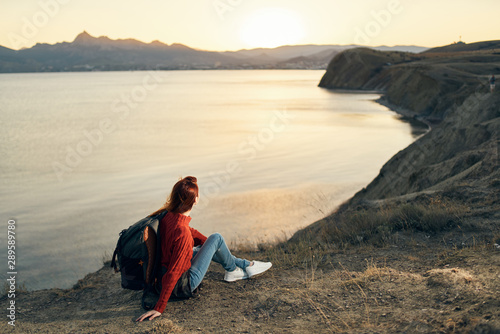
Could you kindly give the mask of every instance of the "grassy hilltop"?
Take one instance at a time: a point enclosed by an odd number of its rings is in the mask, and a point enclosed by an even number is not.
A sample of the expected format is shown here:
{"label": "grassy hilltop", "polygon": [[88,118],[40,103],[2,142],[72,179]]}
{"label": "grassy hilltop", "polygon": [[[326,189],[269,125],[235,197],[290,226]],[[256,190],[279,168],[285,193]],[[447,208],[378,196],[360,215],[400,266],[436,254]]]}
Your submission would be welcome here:
{"label": "grassy hilltop", "polygon": [[[457,50],[453,46],[417,54],[354,49],[343,52],[332,60],[320,85],[326,88],[379,90],[385,93],[380,102],[390,106],[403,115],[429,124],[432,129],[386,163],[373,181],[332,214],[297,233],[289,240],[276,245],[258,245],[258,250],[240,248],[235,254],[249,258],[270,259],[275,266],[260,278],[228,284],[222,281],[223,273],[218,267],[211,267],[198,297],[186,301],[170,302],[159,320],[138,324],[132,321],[141,314],[140,293],[120,289],[119,277],[106,266],[82,279],[71,289],[55,289],[20,293],[16,300],[18,307],[17,332],[28,333],[214,333],[500,333],[500,178],[498,166],[498,136],[500,117],[500,92],[489,93],[487,82],[490,73],[500,74],[500,56],[498,50],[484,47],[484,43]],[[5,321],[0,326],[2,332],[9,330]]]}

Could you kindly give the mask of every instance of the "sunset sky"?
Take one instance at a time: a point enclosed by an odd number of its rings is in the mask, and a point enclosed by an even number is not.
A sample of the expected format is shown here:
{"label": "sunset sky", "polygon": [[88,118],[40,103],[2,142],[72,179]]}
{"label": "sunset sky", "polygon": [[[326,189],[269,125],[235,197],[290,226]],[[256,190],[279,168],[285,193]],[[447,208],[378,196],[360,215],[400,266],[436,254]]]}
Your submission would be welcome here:
{"label": "sunset sky", "polygon": [[465,42],[500,39],[498,15],[500,11],[500,0],[358,0],[348,1],[326,0],[167,0],[108,0],[104,1],[92,0],[3,0],[0,4],[0,45],[15,49],[31,46],[39,42],[51,44],[64,41],[71,41],[84,30],[94,36],[106,35],[113,39],[132,38],[147,42],[158,40],[168,44],[180,43],[196,48],[208,50],[236,50],[245,48],[268,47],[290,44],[338,44],[439,46],[449,44],[462,38]]}

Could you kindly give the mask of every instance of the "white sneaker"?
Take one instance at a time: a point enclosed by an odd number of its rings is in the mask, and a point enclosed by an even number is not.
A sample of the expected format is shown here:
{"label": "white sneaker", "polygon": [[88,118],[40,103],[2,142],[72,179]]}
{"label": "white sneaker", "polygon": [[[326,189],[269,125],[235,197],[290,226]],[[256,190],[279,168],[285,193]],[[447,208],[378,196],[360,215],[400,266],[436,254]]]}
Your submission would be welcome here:
{"label": "white sneaker", "polygon": [[235,267],[237,268],[233,271],[229,272],[230,271],[225,271],[225,273],[224,280],[228,282],[232,282],[243,279],[247,279],[249,277],[245,271],[239,267]]}
{"label": "white sneaker", "polygon": [[252,277],[256,275],[258,275],[266,271],[272,267],[272,263],[270,262],[252,261],[253,265],[246,267],[246,272],[248,276],[248,277]]}

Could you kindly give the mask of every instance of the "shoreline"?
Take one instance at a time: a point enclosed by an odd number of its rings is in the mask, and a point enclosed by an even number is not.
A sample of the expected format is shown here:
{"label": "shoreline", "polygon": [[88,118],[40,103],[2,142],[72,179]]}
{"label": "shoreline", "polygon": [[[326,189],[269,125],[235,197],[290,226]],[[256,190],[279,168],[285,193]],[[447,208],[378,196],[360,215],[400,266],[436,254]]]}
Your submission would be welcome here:
{"label": "shoreline", "polygon": [[388,92],[385,90],[380,90],[358,89],[352,88],[354,89],[333,88],[317,86],[319,87],[335,93],[356,94],[376,94],[381,96],[377,99],[373,101],[385,107],[397,114],[410,121],[414,121],[420,123],[424,125],[428,128],[428,131],[432,130],[433,124],[438,124],[442,121],[439,119],[430,120],[425,117],[423,117],[417,113],[410,110],[394,104],[390,103],[386,100],[385,96]]}
{"label": "shoreline", "polygon": [[398,114],[409,120],[418,122],[428,127],[428,131],[426,133],[432,130],[434,124],[438,124],[441,120],[433,122],[429,121],[427,118],[423,117],[417,113],[412,111],[388,102],[384,97],[385,92],[380,98],[374,101],[384,106]]}
{"label": "shoreline", "polygon": [[385,94],[385,90],[374,90],[354,89],[333,88],[322,87],[318,85],[319,88],[326,89],[326,90],[338,93],[353,94],[378,94],[382,95]]}

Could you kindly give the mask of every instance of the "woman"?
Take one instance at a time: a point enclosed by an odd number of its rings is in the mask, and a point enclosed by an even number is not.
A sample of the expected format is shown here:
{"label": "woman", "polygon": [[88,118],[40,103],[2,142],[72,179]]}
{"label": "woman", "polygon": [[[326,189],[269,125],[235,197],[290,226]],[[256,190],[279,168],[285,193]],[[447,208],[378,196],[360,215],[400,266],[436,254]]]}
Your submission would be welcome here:
{"label": "woman", "polygon": [[224,280],[230,282],[249,278],[262,273],[271,268],[272,264],[268,262],[250,261],[237,258],[231,254],[222,236],[218,232],[207,237],[188,225],[191,219],[189,215],[193,206],[197,204],[199,198],[197,181],[196,177],[188,176],[178,181],[174,186],[171,193],[164,206],[150,215],[154,215],[166,211],[168,212],[160,222],[159,229],[161,244],[161,262],[163,275],[161,281],[161,291],[159,299],[154,308],[140,316],[136,321],[151,320],[161,315],[165,309],[167,303],[174,289],[187,289],[189,293],[193,292],[201,282],[207,271],[212,260],[222,265],[225,270]]}

